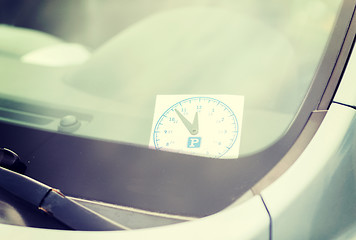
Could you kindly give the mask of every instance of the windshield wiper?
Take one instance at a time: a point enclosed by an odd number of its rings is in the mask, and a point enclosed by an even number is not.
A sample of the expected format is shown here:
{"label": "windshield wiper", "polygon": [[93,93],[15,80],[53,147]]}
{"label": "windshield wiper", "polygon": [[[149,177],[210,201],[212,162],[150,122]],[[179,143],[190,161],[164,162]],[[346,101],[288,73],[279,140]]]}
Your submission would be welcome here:
{"label": "windshield wiper", "polygon": [[113,221],[68,198],[58,190],[37,181],[29,177],[13,171],[11,170],[24,170],[22,165],[16,154],[9,150],[8,149],[0,148],[0,187],[6,190],[12,194],[26,201],[52,216],[69,227],[75,230],[90,230],[94,231],[111,230],[129,230],[129,228],[123,225]]}

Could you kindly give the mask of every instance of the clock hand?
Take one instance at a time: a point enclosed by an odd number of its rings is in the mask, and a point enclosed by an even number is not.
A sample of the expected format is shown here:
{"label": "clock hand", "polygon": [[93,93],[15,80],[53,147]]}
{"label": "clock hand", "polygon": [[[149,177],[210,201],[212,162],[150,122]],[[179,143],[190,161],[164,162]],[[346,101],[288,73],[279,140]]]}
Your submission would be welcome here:
{"label": "clock hand", "polygon": [[191,134],[194,135],[198,134],[199,132],[198,117],[198,112],[196,112],[194,117],[191,130]]}
{"label": "clock hand", "polygon": [[176,108],[175,111],[176,112],[178,116],[181,120],[186,128],[190,133],[191,135],[195,135],[198,134],[199,130],[198,125],[198,113],[196,112],[193,122],[194,123],[190,123]]}

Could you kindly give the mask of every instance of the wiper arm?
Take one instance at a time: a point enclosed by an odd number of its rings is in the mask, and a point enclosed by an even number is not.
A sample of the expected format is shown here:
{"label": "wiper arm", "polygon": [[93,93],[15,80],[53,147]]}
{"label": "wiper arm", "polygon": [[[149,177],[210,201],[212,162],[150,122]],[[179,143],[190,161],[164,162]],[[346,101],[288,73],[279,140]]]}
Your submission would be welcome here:
{"label": "wiper arm", "polygon": [[[129,228],[111,220],[77,203],[63,195],[60,191],[24,175],[12,171],[0,166],[0,187],[6,190],[12,194],[24,200],[37,207],[41,210],[49,214],[69,227],[76,230],[91,230],[95,231],[110,230],[129,230]],[[2,165],[3,159],[0,159],[0,165]],[[4,149],[0,149],[0,153],[4,151]]]}

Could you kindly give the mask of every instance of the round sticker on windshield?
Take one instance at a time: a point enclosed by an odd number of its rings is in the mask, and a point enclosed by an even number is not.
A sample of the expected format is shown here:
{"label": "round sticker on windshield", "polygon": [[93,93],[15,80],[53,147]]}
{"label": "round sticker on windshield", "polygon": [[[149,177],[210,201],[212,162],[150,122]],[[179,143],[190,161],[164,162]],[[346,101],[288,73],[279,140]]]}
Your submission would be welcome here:
{"label": "round sticker on windshield", "polygon": [[205,95],[201,96],[177,95],[158,95],[156,98],[156,103],[153,123],[149,147],[159,150],[164,150],[216,158],[237,158],[239,153],[241,130],[242,119],[244,98],[242,96],[228,95]]}

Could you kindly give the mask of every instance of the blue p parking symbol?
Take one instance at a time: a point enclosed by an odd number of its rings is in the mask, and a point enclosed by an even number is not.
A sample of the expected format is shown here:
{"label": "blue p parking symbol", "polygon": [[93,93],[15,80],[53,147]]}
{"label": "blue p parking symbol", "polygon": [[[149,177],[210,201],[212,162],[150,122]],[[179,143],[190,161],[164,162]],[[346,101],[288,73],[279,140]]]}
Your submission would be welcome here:
{"label": "blue p parking symbol", "polygon": [[190,148],[199,148],[201,144],[201,137],[189,137],[188,140],[187,147]]}

